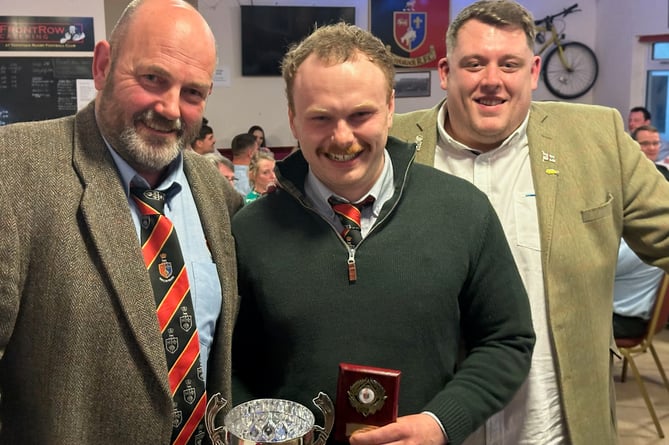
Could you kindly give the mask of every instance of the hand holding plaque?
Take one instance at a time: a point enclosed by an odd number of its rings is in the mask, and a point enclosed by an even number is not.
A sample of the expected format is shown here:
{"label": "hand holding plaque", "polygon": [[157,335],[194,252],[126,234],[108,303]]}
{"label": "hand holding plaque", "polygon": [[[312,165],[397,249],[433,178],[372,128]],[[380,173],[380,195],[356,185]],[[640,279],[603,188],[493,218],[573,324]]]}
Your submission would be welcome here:
{"label": "hand holding plaque", "polygon": [[399,384],[401,371],[396,370],[357,365],[340,362],[335,411],[335,440],[339,442],[347,442],[349,437],[355,432],[360,430],[382,426],[396,421],[398,410]]}

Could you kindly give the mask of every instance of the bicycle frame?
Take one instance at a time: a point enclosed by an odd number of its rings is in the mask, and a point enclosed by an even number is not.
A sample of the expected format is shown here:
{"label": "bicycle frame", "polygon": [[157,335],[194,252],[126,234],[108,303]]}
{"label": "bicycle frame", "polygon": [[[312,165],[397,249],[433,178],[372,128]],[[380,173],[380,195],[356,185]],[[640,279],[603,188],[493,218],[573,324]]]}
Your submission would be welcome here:
{"label": "bicycle frame", "polygon": [[548,28],[544,26],[539,26],[541,27],[536,27],[537,34],[542,33],[551,32],[551,38],[545,41],[541,46],[539,50],[535,52],[536,55],[540,55],[550,46],[558,40],[557,32],[554,29],[554,27]]}
{"label": "bicycle frame", "polygon": [[558,49],[558,56],[562,64],[568,72],[572,72],[573,70],[568,60],[565,59],[562,43],[562,39],[561,35],[557,32],[554,26],[548,27],[541,26],[536,28],[537,33],[544,32],[550,32],[551,36],[550,39],[546,40],[535,54],[540,55],[547,49],[554,44]]}
{"label": "bicycle frame", "polygon": [[556,19],[561,19],[574,12],[579,11],[577,3],[556,14],[550,15],[534,22],[536,32],[535,47],[539,49],[534,54],[542,56],[542,65],[541,74],[548,91],[557,97],[563,99],[573,99],[581,96],[591,89],[597,77],[598,71],[598,65],[596,57],[592,49],[580,42],[574,41],[567,41],[564,32],[564,27],[560,27],[561,20],[555,23]]}
{"label": "bicycle frame", "polygon": [[565,37],[559,33],[553,23],[553,20],[558,17],[564,17],[573,12],[577,11],[577,4],[575,4],[568,8],[567,8],[560,13],[545,18],[535,23],[546,23],[546,26],[535,26],[536,33],[537,35],[549,32],[551,37],[542,44],[540,48],[535,54],[540,55],[553,44],[558,47],[558,55],[561,62],[567,71],[571,72],[574,70],[564,55],[564,50],[562,44],[562,39]]}

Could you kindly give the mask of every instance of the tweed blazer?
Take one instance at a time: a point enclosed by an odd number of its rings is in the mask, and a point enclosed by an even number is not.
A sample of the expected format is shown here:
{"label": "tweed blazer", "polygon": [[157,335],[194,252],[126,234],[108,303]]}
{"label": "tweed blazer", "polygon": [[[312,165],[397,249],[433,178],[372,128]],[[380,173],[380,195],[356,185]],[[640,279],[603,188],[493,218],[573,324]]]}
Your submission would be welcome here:
{"label": "tweed blazer", "polygon": [[[533,181],[536,190],[544,284],[552,344],[555,350],[560,391],[569,434],[572,445],[612,444],[617,442],[615,427],[615,399],[611,375],[611,351],[615,351],[612,335],[612,293],[619,242],[622,235],[641,258],[669,272],[669,184],[625,132],[620,114],[615,110],[605,107],[554,102],[533,102],[531,108],[527,132]],[[443,102],[433,108],[395,116],[391,135],[419,144],[418,162],[433,165],[437,138],[437,114]]]}
{"label": "tweed blazer", "polygon": [[[155,302],[126,197],[117,170],[98,130],[92,103],[75,116],[49,121],[15,124],[0,128],[0,422],[0,443],[99,444],[169,444],[171,434],[172,405],[161,335],[157,327]],[[202,225],[222,286],[222,307],[209,356],[207,386],[209,394],[220,392],[229,400],[231,335],[238,305],[234,243],[230,231],[230,215],[242,205],[241,198],[207,160],[194,153],[185,153],[184,170],[191,186]]]}

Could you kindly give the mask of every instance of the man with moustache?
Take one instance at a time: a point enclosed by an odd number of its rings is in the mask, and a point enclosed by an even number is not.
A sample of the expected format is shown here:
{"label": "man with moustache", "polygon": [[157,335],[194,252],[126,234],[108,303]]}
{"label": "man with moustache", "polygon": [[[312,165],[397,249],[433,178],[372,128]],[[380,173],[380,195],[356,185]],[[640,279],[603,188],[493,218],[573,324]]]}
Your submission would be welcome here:
{"label": "man with moustache", "polygon": [[[233,219],[233,232],[237,244],[240,311],[233,338],[233,396],[236,403],[263,397],[289,399],[313,408],[311,399],[322,390],[335,399],[339,364],[343,362],[402,371],[398,421],[369,432],[357,432],[349,438],[352,445],[392,443],[458,444],[510,399],[527,374],[534,340],[527,298],[497,217],[485,196],[467,182],[413,162],[415,146],[387,137],[394,109],[394,69],[391,55],[379,39],[355,26],[342,23],[321,28],[286,54],[282,66],[288,101],[290,128],[302,148],[276,165],[277,190],[239,211]],[[361,228],[341,221],[328,201],[361,204]]]}
{"label": "man with moustache", "polygon": [[173,222],[183,254],[199,337],[199,362],[193,361],[206,385],[206,391],[230,397],[230,343],[236,305],[236,267],[228,217],[242,205],[240,196],[206,159],[184,149],[199,130],[216,63],[215,40],[206,22],[192,6],[180,0],[135,0],[127,7],[108,40],[96,43],[92,70],[98,98],[74,116],[49,121],[15,124],[0,128],[0,262],[0,443],[98,444],[102,443],[151,444],[194,443],[206,434],[194,417],[192,431],[173,442],[173,424],[181,420],[174,414],[165,351],[156,313],[156,303],[140,245],[140,213],[129,188],[161,189],[166,195],[165,215]]}

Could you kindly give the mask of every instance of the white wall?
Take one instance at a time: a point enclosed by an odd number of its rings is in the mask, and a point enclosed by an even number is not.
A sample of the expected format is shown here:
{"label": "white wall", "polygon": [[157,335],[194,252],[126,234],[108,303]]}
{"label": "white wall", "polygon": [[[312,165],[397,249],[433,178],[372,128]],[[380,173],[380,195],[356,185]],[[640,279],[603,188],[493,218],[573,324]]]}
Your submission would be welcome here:
{"label": "white wall", "polygon": [[[595,103],[615,107],[626,117],[629,108],[644,103],[646,45],[638,44],[638,35],[669,34],[668,4],[666,0],[577,0],[583,11],[567,16],[566,31],[568,39],[581,41],[591,47],[597,55],[600,65],[599,77],[592,92],[576,100],[585,103]],[[227,147],[235,134],[246,131],[251,124],[259,124],[265,128],[270,145],[277,146],[295,144],[287,123],[286,104],[281,77],[241,77],[240,18],[240,4],[250,4],[252,0],[198,0],[199,9],[214,31],[219,45],[220,59],[219,66],[229,68],[230,87],[217,86],[209,101],[206,114],[214,128],[218,147]],[[26,1],[0,0],[0,15],[69,16],[94,16],[95,39],[99,40],[105,37],[104,0],[58,0],[30,0]],[[253,0],[253,4],[260,5],[274,4],[291,5],[356,6],[356,23],[366,28],[369,21],[367,0]],[[436,71],[432,71],[431,97],[397,99],[397,110],[401,112],[434,106],[445,94],[440,88]],[[538,18],[555,13],[573,4],[576,0],[520,0]],[[451,0],[451,18],[470,2],[470,0]],[[533,98],[539,100],[553,99],[541,82]],[[0,52],[0,56],[36,56],[42,53]],[[63,53],[58,55],[73,55],[90,56],[90,53]]]}
{"label": "white wall", "polygon": [[638,43],[638,36],[646,35],[669,34],[669,21],[668,2],[664,0],[637,0],[633,1],[607,0],[596,0],[597,6],[598,26],[596,31],[597,41],[595,50],[600,60],[600,76],[595,87],[595,103],[617,108],[626,119],[630,107],[645,104],[645,88],[646,76],[645,65],[650,45]]}
{"label": "white wall", "polygon": [[[260,125],[265,130],[268,146],[292,146],[296,144],[288,126],[287,109],[282,77],[241,77],[241,13],[240,4],[251,4],[251,0],[198,0],[199,10],[208,22],[216,37],[219,48],[219,66],[229,68],[230,87],[216,86],[207,106],[206,115],[214,131],[218,147],[229,147],[233,137],[237,134],[246,132],[251,125]],[[356,10],[356,23],[368,23],[367,0],[321,0],[317,2],[296,0],[288,1],[272,1],[254,0],[253,5],[269,5],[304,6],[308,5],[329,6],[354,6]]]}
{"label": "white wall", "polygon": [[[261,125],[265,129],[269,146],[295,145],[288,126],[284,85],[280,77],[241,77],[240,16],[240,4],[250,4],[251,0],[199,0],[199,9],[214,31],[219,45],[220,65],[230,67],[230,87],[216,87],[209,101],[206,114],[214,129],[218,147],[228,147],[233,136],[245,131],[253,124]],[[567,22],[567,36],[585,43],[594,48],[596,13],[596,0],[582,0],[580,4],[582,11],[569,16]],[[321,0],[317,1],[285,0],[253,0],[254,5],[309,5],[330,6],[356,6],[356,24],[368,30],[368,0]],[[430,97],[396,99],[396,111],[402,112],[431,107],[444,97],[445,93],[440,87],[436,70],[432,70]],[[571,1],[559,6],[542,0],[524,0],[524,5],[538,18],[558,12],[564,7],[571,6]],[[466,0],[450,0],[451,18],[472,1]],[[536,99],[543,100],[553,98],[541,83],[535,94]],[[588,103],[593,101],[591,92],[577,100]]]}

